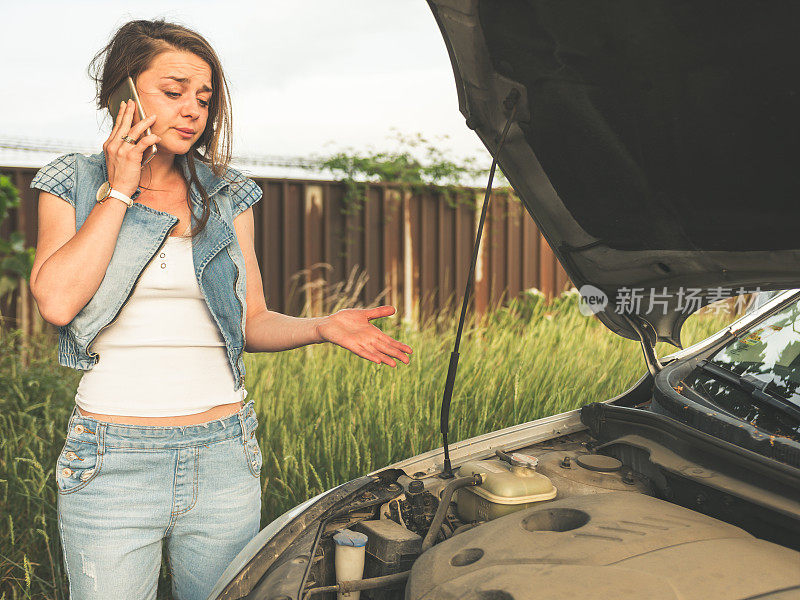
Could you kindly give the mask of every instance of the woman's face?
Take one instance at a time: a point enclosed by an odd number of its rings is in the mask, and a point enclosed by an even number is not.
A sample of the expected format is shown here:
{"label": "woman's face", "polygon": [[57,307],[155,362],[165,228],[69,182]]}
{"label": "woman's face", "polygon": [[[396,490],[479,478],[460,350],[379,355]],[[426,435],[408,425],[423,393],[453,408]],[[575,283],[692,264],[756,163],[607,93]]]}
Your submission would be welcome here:
{"label": "woman's face", "polygon": [[158,147],[161,151],[182,155],[188,152],[204,131],[208,119],[209,103],[212,95],[211,82],[211,69],[208,63],[194,54],[183,51],[170,50],[163,52],[155,57],[147,70],[143,71],[136,79],[136,88],[146,116],[156,115],[156,121],[151,128],[151,132],[161,137]]}

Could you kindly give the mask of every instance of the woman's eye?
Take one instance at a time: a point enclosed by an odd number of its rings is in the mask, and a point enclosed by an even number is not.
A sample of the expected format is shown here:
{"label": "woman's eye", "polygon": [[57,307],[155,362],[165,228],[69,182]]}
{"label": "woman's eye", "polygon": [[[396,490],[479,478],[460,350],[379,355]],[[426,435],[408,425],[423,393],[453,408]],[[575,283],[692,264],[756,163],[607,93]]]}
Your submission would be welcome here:
{"label": "woman's eye", "polygon": [[[164,91],[165,95],[166,95],[171,98],[176,98],[181,96],[181,93],[177,92],[168,91]],[[199,104],[204,108],[208,108],[210,103],[209,102],[209,101],[198,99]]]}

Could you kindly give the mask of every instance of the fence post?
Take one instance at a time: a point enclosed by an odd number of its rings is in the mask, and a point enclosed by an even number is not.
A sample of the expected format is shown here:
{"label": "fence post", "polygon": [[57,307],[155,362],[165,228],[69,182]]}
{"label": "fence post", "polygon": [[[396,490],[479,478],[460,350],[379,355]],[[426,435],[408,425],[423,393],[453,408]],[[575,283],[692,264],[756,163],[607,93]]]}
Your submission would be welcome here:
{"label": "fence post", "polygon": [[325,278],[323,268],[319,265],[324,257],[323,248],[322,224],[323,216],[323,190],[321,185],[305,185],[303,228],[304,242],[304,267],[307,271],[307,279],[305,289],[305,304],[309,315],[321,315],[323,311],[323,286]]}
{"label": "fence post", "polygon": [[403,260],[404,274],[403,297],[404,308],[403,321],[408,324],[413,324],[416,320],[418,310],[416,304],[417,302],[415,280],[415,270],[413,244],[412,234],[413,230],[412,200],[412,193],[408,190],[404,190],[402,198],[403,218]]}
{"label": "fence post", "polygon": [[402,200],[398,191],[382,185],[383,214],[382,231],[383,242],[384,272],[385,286],[388,290],[388,295],[385,301],[394,306],[405,319],[405,302],[401,306],[400,285],[400,263],[403,252],[404,236],[400,236],[405,229],[405,223]]}
{"label": "fence post", "polygon": [[[475,310],[476,316],[481,316],[486,312],[489,301],[489,275],[487,271],[490,263],[488,254],[491,232],[490,215],[487,213],[477,254],[474,275],[474,286]],[[479,190],[474,193],[475,203],[473,235],[473,249],[479,226],[485,193]]]}

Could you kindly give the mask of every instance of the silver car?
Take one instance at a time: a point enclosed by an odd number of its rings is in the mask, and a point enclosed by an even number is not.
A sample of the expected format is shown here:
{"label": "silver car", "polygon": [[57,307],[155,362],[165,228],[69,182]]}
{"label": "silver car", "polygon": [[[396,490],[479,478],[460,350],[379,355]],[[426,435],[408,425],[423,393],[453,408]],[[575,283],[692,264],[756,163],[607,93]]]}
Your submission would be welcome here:
{"label": "silver car", "polygon": [[[241,553],[219,580],[211,599],[381,598],[499,600],[635,598],[662,599],[800,599],[800,290],[800,248],[797,221],[800,192],[800,54],[797,43],[800,4],[655,0],[582,2],[541,0],[428,0],[453,66],[460,110],[505,173],[582,296],[581,306],[615,333],[641,343],[645,373],[634,386],[616,398],[589,398],[582,409],[522,424],[465,441],[448,444],[447,391],[443,403],[443,447],[370,473],[312,498],[268,525]],[[680,328],[690,313],[722,297],[784,289],[722,331],[691,347],[680,350]],[[355,575],[336,576],[339,567],[358,553],[364,562]],[[660,359],[653,350],[657,341],[672,342],[680,351]],[[455,351],[445,390],[457,384]]]}

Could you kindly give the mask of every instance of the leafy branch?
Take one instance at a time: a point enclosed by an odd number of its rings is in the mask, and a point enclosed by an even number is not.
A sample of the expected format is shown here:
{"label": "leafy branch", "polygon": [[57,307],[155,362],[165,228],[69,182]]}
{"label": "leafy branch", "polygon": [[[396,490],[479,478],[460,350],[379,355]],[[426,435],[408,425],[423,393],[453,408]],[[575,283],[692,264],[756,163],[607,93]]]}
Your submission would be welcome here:
{"label": "leafy branch", "polygon": [[[345,186],[344,211],[348,215],[361,210],[367,199],[368,183],[383,182],[397,184],[402,190],[416,192],[435,187],[449,206],[454,207],[461,203],[475,209],[476,203],[473,194],[463,194],[468,182],[488,177],[488,169],[476,166],[477,161],[473,156],[459,161],[451,158],[419,133],[409,136],[395,132],[395,138],[399,145],[399,150],[367,153],[358,153],[350,149],[315,159],[319,168],[330,171]],[[506,185],[506,193],[508,182],[498,168],[496,172],[496,179]]]}
{"label": "leafy branch", "polygon": [[[7,239],[0,238],[0,309],[3,305],[3,300],[13,292],[18,286],[20,277],[29,280],[35,254],[35,248],[25,248],[25,238],[22,231],[13,231]],[[18,192],[8,176],[0,175],[0,224],[8,217],[10,209],[19,207],[20,203]]]}

